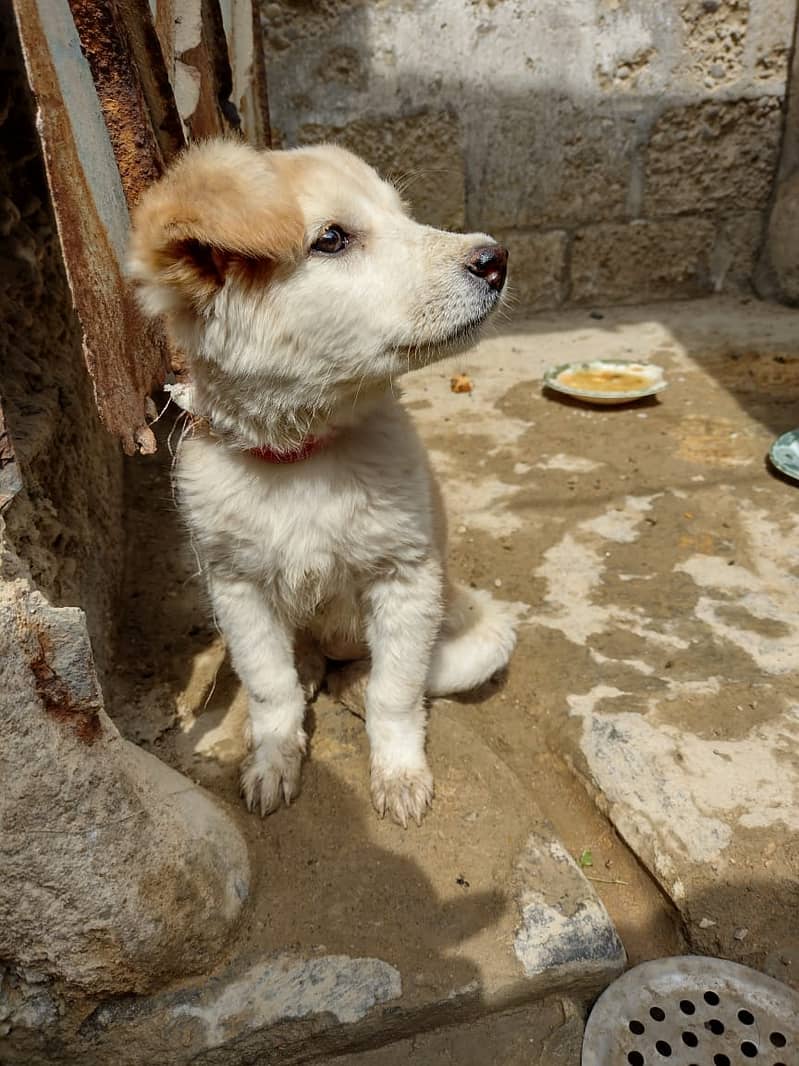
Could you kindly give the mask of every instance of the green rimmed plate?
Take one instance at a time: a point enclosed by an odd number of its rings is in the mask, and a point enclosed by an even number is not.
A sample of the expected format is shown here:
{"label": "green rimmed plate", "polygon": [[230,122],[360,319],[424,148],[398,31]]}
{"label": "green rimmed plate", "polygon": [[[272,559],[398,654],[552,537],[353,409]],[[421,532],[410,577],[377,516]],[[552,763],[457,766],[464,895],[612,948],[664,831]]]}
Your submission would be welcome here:
{"label": "green rimmed plate", "polygon": [[789,478],[799,481],[799,429],[794,429],[783,434],[774,441],[769,452],[770,461],[776,469]]}
{"label": "green rimmed plate", "polygon": [[543,381],[545,386],[566,395],[597,404],[623,404],[654,395],[667,387],[663,369],[654,364],[622,359],[606,360],[599,359],[589,361],[564,364],[547,369]]}

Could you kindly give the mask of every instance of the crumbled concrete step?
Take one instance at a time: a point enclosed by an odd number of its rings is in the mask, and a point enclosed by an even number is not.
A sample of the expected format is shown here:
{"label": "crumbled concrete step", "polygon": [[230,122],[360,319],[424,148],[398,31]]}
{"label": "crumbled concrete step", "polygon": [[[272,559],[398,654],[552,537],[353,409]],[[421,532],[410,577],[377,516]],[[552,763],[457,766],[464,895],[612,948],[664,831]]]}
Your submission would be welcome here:
{"label": "crumbled concrete step", "polygon": [[486,1066],[491,1063],[500,1066],[580,1066],[584,1028],[583,1013],[572,1001],[548,998],[521,1009],[487,1016],[470,1023],[456,1025],[418,1034],[376,1049],[362,1051],[326,1059],[328,1066],[405,1066],[421,1064],[425,1066]]}
{"label": "crumbled concrete step", "polygon": [[[376,817],[368,802],[368,758],[362,722],[339,707],[319,704],[302,794],[295,806],[263,822],[242,813],[239,823],[250,829],[252,866],[262,872],[251,902],[250,919],[224,972],[159,995],[102,1003],[60,1047],[60,1062],[128,1066],[164,1061],[174,1064],[305,1063],[336,1054],[362,1052],[449,1026],[448,1034],[429,1038],[431,1049],[463,1038],[450,1029],[526,1005],[540,1030],[533,1057],[573,1014],[623,969],[626,953],[593,889],[537,811],[529,783],[521,781],[467,724],[480,709],[440,702],[431,714],[430,757],[438,788],[435,806],[421,828],[401,829]],[[217,789],[225,790],[218,764],[208,764]],[[229,762],[230,788],[235,787],[235,761]],[[447,1061],[441,1049],[424,1062]],[[511,1025],[507,1039],[521,1047]]]}

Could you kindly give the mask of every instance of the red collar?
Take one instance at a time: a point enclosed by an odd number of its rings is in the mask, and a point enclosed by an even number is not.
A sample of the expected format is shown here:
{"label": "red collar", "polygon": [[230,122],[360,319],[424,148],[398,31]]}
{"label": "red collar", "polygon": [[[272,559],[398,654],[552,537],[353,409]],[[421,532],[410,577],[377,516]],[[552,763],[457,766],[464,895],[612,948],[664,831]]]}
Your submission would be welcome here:
{"label": "red collar", "polygon": [[266,462],[274,464],[295,463],[309,458],[327,446],[336,434],[329,433],[321,437],[308,437],[296,448],[285,451],[278,451],[267,446],[249,449],[246,454]]}

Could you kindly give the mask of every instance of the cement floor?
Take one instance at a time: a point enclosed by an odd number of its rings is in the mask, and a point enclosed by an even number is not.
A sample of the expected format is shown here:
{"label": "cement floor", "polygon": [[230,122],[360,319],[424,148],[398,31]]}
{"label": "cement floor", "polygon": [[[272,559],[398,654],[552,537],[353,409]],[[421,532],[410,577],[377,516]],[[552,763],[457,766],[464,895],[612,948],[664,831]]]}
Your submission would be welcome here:
{"label": "cement floor", "polygon": [[[487,742],[504,745],[507,759],[532,786],[561,834],[574,850],[590,846],[597,875],[624,882],[616,858],[579,823],[572,786],[579,783],[679,913],[691,947],[767,969],[782,980],[799,982],[799,794],[799,684],[799,516],[799,488],[770,470],[766,456],[774,436],[799,425],[799,314],[750,300],[716,300],[607,311],[600,320],[581,312],[543,316],[487,342],[458,366],[475,380],[471,395],[448,394],[445,376],[411,382],[407,393],[443,476],[452,514],[453,554],[462,576],[526,604],[526,625],[507,688],[476,725]],[[665,368],[671,387],[648,405],[592,409],[542,394],[539,378],[547,364],[605,356],[653,360]],[[597,885],[634,955],[641,951],[625,924],[639,909],[632,885]],[[574,773],[573,785],[551,788],[547,767],[563,759]]]}
{"label": "cement floor", "polygon": [[[388,959],[402,975],[404,996],[429,1005],[472,987],[489,1003],[511,1002],[523,974],[512,949],[519,913],[509,904],[525,839],[538,831],[593,864],[582,869],[614,920],[632,962],[689,949],[735,958],[799,986],[799,755],[799,613],[799,489],[770,471],[765,457],[774,436],[799,424],[799,313],[750,300],[715,300],[548,315],[504,328],[454,365],[433,367],[404,381],[405,396],[432,453],[449,507],[454,575],[521,605],[521,640],[507,678],[469,701],[440,702],[431,709],[431,758],[438,786],[434,809],[420,829],[401,830],[377,820],[369,804],[365,739],[361,721],[322,696],[312,711],[314,730],[302,794],[294,806],[262,822],[238,806],[235,766],[242,752],[243,697],[207,617],[191,554],[177,564],[181,532],[174,516],[163,457],[138,463],[130,484],[131,552],[128,622],[120,661],[136,670],[121,677],[111,707],[123,732],[205,785],[238,811],[258,866],[256,902],[242,940],[249,958],[284,950]],[[547,365],[601,356],[652,360],[664,366],[670,385],[658,400],[613,409],[584,407],[541,392],[541,375]],[[456,371],[470,375],[473,391],[453,394],[449,379]]]}

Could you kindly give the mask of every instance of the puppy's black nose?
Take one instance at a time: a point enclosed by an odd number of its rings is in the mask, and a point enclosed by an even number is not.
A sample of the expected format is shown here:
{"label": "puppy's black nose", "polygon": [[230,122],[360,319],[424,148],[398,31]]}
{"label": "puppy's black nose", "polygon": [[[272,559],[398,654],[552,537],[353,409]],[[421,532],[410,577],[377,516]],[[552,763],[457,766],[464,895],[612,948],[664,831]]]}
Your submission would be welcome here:
{"label": "puppy's black nose", "polygon": [[484,279],[491,288],[500,291],[506,281],[508,253],[507,249],[499,245],[491,245],[474,248],[470,253],[466,265],[466,269],[473,274]]}

